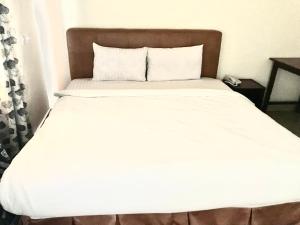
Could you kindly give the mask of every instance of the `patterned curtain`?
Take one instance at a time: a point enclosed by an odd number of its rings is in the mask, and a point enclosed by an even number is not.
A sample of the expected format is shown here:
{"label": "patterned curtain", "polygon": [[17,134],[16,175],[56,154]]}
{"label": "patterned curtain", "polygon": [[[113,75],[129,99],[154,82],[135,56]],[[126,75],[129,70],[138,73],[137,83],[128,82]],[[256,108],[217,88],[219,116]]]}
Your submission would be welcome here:
{"label": "patterned curtain", "polygon": [[[4,62],[0,65],[0,178],[6,168],[7,168],[11,161],[25,144],[32,136],[31,126],[29,122],[28,115],[26,108],[26,103],[24,100],[24,93],[25,87],[22,82],[20,72],[18,69],[18,60],[15,55],[14,46],[16,43],[16,38],[12,36],[8,16],[9,10],[7,7],[0,3],[0,61]],[[6,225],[15,224],[17,217],[6,212],[0,208],[0,224]]]}

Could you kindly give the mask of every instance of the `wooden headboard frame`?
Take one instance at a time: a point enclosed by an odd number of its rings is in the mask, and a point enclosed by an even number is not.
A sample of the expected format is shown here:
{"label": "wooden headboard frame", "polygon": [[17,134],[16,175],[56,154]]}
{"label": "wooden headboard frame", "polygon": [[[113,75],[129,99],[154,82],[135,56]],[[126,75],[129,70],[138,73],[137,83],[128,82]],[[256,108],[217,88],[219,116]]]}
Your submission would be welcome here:
{"label": "wooden headboard frame", "polygon": [[94,42],[102,46],[123,48],[154,47],[162,48],[190,46],[204,44],[204,49],[202,67],[202,76],[215,78],[217,74],[222,35],[221,32],[213,30],[183,30],[161,29],[115,29],[81,28],[72,28],[67,31],[67,38],[70,69],[71,79],[82,78],[91,78],[93,73],[93,57],[94,59],[92,44]]}

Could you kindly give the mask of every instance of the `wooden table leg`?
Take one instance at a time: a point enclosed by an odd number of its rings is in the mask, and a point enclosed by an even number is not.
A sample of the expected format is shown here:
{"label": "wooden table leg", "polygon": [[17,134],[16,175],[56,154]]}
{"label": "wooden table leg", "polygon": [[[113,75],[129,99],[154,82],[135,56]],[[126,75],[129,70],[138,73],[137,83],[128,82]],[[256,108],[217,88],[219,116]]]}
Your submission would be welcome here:
{"label": "wooden table leg", "polygon": [[300,96],[299,99],[296,109],[296,112],[300,113]]}
{"label": "wooden table leg", "polygon": [[267,110],[268,105],[272,91],[275,81],[278,69],[278,66],[276,62],[274,62],[273,65],[270,77],[266,90],[264,98],[263,107],[262,105],[262,110],[265,111]]}

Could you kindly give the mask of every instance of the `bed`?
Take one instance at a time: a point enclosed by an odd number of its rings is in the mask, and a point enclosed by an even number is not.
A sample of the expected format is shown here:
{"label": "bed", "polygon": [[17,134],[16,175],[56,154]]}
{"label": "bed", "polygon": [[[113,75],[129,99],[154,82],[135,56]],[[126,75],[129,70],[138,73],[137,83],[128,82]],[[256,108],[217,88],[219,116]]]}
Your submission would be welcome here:
{"label": "bed", "polygon": [[[43,125],[6,170],[0,183],[0,204],[8,211],[22,216],[20,224],[25,225],[147,225],[274,225],[300,224],[300,139],[274,121],[258,109],[246,98],[230,89],[216,78],[221,42],[221,32],[209,30],[162,30],[84,29],[75,28],[68,31],[68,39],[70,66],[72,81],[66,89],[56,93],[60,97]],[[93,64],[92,42],[111,47],[135,48],[144,46],[157,47],[174,47],[204,44],[202,76],[201,80],[158,82],[97,82],[91,80]]]}

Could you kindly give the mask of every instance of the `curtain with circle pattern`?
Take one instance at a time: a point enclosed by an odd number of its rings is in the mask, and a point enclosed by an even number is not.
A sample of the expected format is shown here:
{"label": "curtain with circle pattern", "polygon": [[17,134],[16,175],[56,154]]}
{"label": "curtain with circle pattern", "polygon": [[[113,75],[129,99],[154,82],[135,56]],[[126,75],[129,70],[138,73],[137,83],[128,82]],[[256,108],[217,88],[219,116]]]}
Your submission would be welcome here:
{"label": "curtain with circle pattern", "polygon": [[[4,5],[5,4],[0,3],[0,77],[0,177],[2,177],[4,171],[9,165],[11,161],[18,153],[25,144],[32,136],[32,131],[26,108],[27,104],[24,100],[24,93],[25,87],[22,81],[22,77],[18,68],[18,60],[15,54],[14,46],[16,45],[17,40],[12,34],[12,30],[10,26],[9,17],[9,8]],[[7,225],[16,224],[18,218],[0,208],[0,224]]]}

